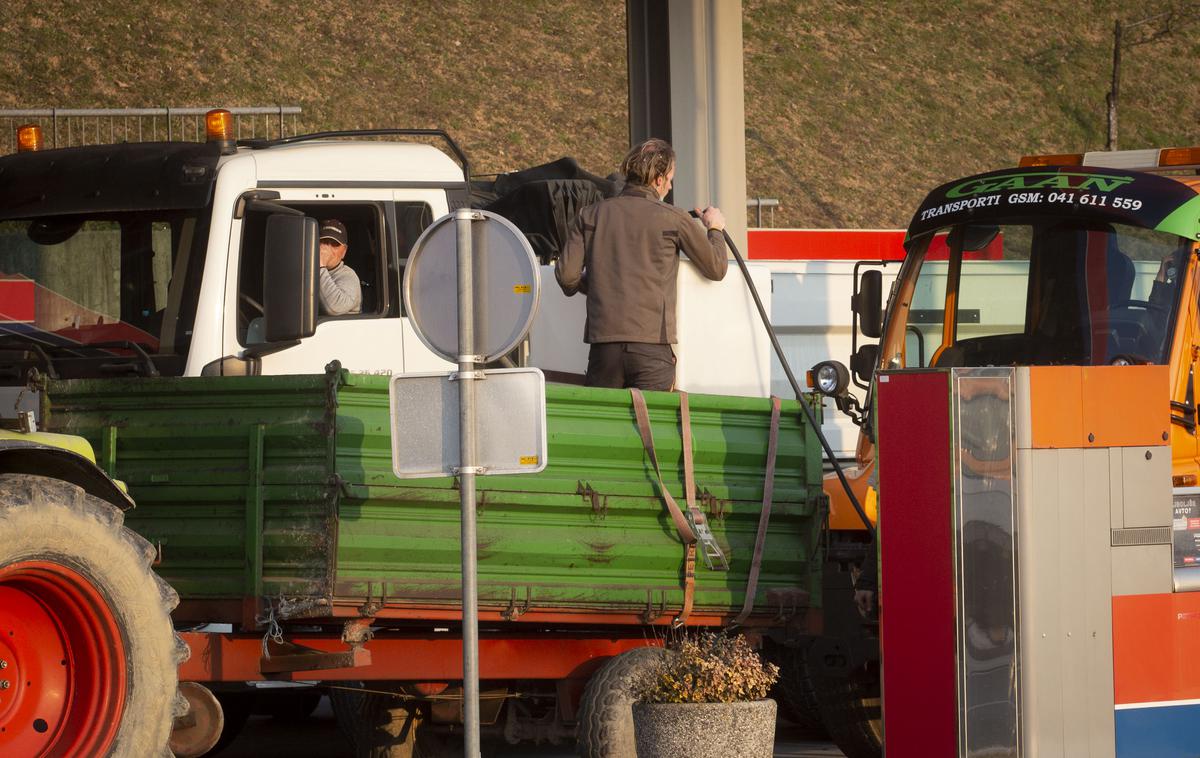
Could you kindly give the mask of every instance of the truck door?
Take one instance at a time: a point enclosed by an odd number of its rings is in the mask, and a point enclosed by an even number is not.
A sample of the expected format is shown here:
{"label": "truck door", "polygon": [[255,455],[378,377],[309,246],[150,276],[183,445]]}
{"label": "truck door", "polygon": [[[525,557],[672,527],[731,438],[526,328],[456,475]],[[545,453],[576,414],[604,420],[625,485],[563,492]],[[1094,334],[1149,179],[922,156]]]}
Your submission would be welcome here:
{"label": "truck door", "polygon": [[293,345],[266,345],[263,317],[263,255],[267,210],[249,210],[242,219],[236,280],[232,284],[235,295],[227,299],[226,355],[249,349],[260,355],[263,374],[321,373],[329,362],[336,359],[352,372],[392,374],[404,371],[441,369],[448,365],[429,352],[411,331],[401,298],[401,277],[410,247],[439,210],[445,212],[444,192],[424,190],[401,191],[386,199],[365,195],[362,190],[315,191],[304,190],[291,196],[285,194],[275,203],[304,213],[320,222],[338,220],[344,225],[348,238],[344,264],[358,277],[361,294],[360,312],[333,316],[320,306],[315,334]]}

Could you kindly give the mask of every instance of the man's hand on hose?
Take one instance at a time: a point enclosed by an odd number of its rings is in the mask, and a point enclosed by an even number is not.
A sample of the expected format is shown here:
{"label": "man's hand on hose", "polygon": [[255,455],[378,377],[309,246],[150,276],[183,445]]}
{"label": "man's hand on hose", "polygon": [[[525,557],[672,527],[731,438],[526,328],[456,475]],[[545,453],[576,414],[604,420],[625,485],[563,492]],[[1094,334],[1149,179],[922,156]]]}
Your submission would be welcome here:
{"label": "man's hand on hose", "polygon": [[718,207],[714,206],[710,206],[703,209],[695,208],[693,213],[698,216],[707,229],[725,230],[726,222],[725,218]]}

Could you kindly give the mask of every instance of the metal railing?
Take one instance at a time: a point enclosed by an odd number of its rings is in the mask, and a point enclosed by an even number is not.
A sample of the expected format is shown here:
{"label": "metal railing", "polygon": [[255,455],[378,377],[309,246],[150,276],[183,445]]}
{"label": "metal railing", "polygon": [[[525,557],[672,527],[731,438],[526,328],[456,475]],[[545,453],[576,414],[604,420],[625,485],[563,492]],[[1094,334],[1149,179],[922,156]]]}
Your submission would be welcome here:
{"label": "metal railing", "polygon": [[[151,141],[203,141],[205,137],[204,117],[209,109],[205,108],[166,108],[89,109],[46,109],[0,110],[0,155],[16,151],[16,128],[26,124],[41,125],[45,149],[96,144]],[[296,106],[228,108],[235,118],[236,138],[253,138],[272,139],[297,134],[301,108]]]}
{"label": "metal railing", "polygon": [[759,228],[763,228],[763,207],[768,208],[770,215],[769,226],[773,228],[774,222],[774,209],[780,205],[779,199],[773,198],[756,197],[754,198],[747,198],[747,209],[754,209],[756,218],[754,226]]}

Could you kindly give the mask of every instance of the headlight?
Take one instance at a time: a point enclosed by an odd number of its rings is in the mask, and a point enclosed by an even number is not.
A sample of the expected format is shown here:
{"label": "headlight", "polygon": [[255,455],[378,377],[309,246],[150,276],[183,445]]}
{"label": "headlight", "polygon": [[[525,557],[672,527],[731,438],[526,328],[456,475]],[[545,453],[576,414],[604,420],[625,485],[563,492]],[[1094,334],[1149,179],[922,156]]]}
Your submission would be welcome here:
{"label": "headlight", "polygon": [[835,397],[845,394],[849,381],[849,373],[846,367],[837,361],[825,361],[815,365],[812,370],[813,382],[816,389],[821,393],[828,396]]}

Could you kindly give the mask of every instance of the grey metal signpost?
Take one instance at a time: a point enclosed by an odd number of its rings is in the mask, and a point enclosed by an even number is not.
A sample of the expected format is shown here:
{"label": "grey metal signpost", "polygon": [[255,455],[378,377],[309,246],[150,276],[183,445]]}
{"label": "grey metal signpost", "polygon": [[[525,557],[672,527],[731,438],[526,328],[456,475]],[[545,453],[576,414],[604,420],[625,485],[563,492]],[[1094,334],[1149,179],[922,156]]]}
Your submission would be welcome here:
{"label": "grey metal signpost", "polygon": [[[460,487],[461,523],[464,747],[467,758],[480,757],[476,492],[477,474],[537,472],[546,466],[544,378],[536,369],[485,371],[478,367],[511,351],[526,336],[536,311],[540,281],[536,259],[527,241],[510,222],[492,213],[462,208],[434,222],[415,244],[405,272],[404,293],[415,332],[428,347],[444,358],[457,363],[458,370],[440,377],[457,385],[457,460],[447,460],[456,452],[445,449],[455,430],[443,429],[447,414],[438,402],[412,402],[416,399],[453,395],[428,384],[440,376],[427,374],[395,377],[392,382],[393,464],[398,477],[458,475]],[[516,421],[516,429],[479,429],[478,384],[490,375],[504,375],[503,388],[525,408],[537,408]],[[494,408],[510,399],[502,393],[490,392],[482,395],[488,404],[483,410],[485,420],[497,417]],[[499,445],[492,439],[479,440],[496,432],[503,437]],[[409,431],[425,429],[425,437],[409,435]],[[541,395],[530,403],[530,388]]]}
{"label": "grey metal signpost", "polygon": [[479,726],[477,539],[475,483],[477,469],[475,463],[475,372],[479,357],[475,355],[474,312],[474,291],[472,257],[472,220],[479,213],[466,209],[455,211],[457,234],[458,374],[451,378],[460,381],[460,464],[459,468],[461,505],[463,665],[464,728],[465,753],[468,758],[480,757]]}

